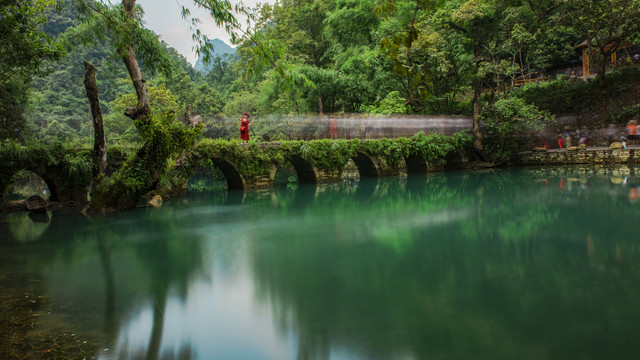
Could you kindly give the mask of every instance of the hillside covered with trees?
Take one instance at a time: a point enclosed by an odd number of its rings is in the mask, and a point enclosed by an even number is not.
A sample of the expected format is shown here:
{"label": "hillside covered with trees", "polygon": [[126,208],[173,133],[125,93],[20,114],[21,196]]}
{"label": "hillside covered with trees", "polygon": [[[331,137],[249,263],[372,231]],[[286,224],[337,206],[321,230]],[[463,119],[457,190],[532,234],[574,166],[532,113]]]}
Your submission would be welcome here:
{"label": "hillside covered with trees", "polygon": [[[230,57],[228,48],[207,58],[206,73],[195,71],[184,57],[163,43],[171,67],[163,73],[148,71],[145,75],[152,96],[181,115],[190,103],[192,114],[200,114],[204,120],[206,137],[225,137],[236,135],[222,125],[221,118],[233,118],[245,111],[259,116],[268,114],[343,113],[480,114],[482,110],[495,110],[495,102],[509,98],[508,88],[519,78],[541,74],[552,76],[564,72],[580,58],[574,45],[587,40],[604,66],[608,54],[600,53],[601,44],[626,41],[638,44],[640,8],[635,0],[608,0],[603,8],[600,1],[588,1],[586,8],[565,0],[526,1],[500,0],[399,1],[345,0],[283,1],[245,10],[254,22],[250,28],[236,28],[237,55]],[[20,77],[3,75],[3,113],[14,117],[14,131],[9,131],[10,121],[3,121],[3,137],[35,138],[49,140],[85,141],[91,138],[92,128],[90,113],[83,86],[84,60],[97,66],[101,105],[105,115],[105,131],[109,142],[129,143],[137,139],[137,131],[122,113],[133,93],[125,69],[103,40],[90,43],[77,41],[81,21],[71,1],[59,2],[54,9],[52,1],[21,0],[24,6],[37,4],[27,21],[42,32],[41,45],[49,44],[51,55],[33,55],[43,66],[30,66]],[[3,62],[22,57],[19,53],[3,54]],[[3,13],[17,13],[8,5],[1,5]],[[16,26],[4,15],[3,26]],[[196,67],[205,71],[202,55]],[[496,95],[491,98],[480,98],[489,91]]]}
{"label": "hillside covered with trees", "polygon": [[[158,40],[158,36],[145,27],[144,10],[133,0],[110,1],[104,0],[0,0],[0,29],[4,35],[0,41],[0,138],[27,142],[76,144],[81,147],[94,143],[94,180],[103,184],[94,187],[93,198],[121,209],[131,206],[139,196],[156,188],[179,155],[193,146],[200,137],[223,139],[237,138],[237,115],[247,111],[257,119],[276,116],[285,119],[306,114],[465,114],[473,117],[473,145],[480,156],[497,164],[509,157],[514,147],[506,139],[519,130],[538,128],[556,115],[587,110],[608,103],[640,81],[640,71],[632,56],[640,49],[640,0],[587,0],[579,2],[564,0],[284,0],[251,8],[217,0],[194,0],[181,11],[186,21],[191,20],[198,53],[208,72],[196,71],[182,55]],[[198,29],[187,6],[208,10],[216,23],[226,29],[236,47],[234,54],[215,55],[214,43]],[[113,179],[103,178],[106,145],[137,149]],[[267,128],[281,126],[255,121],[256,140],[292,140],[292,134]],[[576,63],[588,56],[594,78],[577,79],[574,75]],[[639,114],[637,105],[602,119],[606,121],[621,121]],[[548,81],[519,86],[523,79],[544,78]]]}

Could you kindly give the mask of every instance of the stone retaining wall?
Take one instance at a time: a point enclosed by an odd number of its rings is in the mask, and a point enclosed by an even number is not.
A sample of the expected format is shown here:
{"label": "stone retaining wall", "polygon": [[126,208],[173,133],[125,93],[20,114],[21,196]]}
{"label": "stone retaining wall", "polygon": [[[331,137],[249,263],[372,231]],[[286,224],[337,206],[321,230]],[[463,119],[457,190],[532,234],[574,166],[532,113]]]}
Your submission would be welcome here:
{"label": "stone retaining wall", "polygon": [[517,158],[517,162],[521,165],[549,165],[582,164],[604,165],[613,164],[640,164],[640,148],[616,149],[603,148],[588,148],[585,150],[560,150],[538,151],[529,151],[520,153]]}

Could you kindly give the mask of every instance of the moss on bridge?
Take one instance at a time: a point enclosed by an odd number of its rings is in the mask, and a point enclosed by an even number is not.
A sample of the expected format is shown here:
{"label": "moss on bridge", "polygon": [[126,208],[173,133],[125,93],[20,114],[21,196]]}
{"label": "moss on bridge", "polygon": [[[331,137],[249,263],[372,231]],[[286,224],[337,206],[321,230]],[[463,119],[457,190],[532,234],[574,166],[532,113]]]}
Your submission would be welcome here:
{"label": "moss on bridge", "polygon": [[55,201],[86,201],[88,184],[90,183],[92,166],[91,155],[91,150],[87,148],[80,148],[61,142],[46,145],[35,143],[24,145],[13,142],[5,142],[0,145],[0,189],[2,198],[6,192],[14,174],[21,170],[28,170],[38,175],[45,181],[51,193],[50,200]]}
{"label": "moss on bridge", "polygon": [[434,165],[440,165],[444,164],[448,155],[462,148],[470,140],[467,135],[460,133],[449,136],[430,134],[426,135],[421,132],[410,138],[371,140],[362,141],[358,139],[348,140],[334,140],[288,141],[276,143],[264,143],[260,144],[255,142],[241,143],[237,141],[213,140],[207,139],[198,143],[194,149],[189,152],[187,158],[191,166],[216,165],[212,159],[225,159],[231,164],[248,180],[253,180],[257,178],[269,175],[273,168],[298,158],[303,159],[316,169],[327,172],[341,171],[349,160],[354,158],[363,153],[369,156],[379,158],[391,169],[398,169],[404,159],[414,156],[423,157],[427,163]]}
{"label": "moss on bridge", "polygon": [[[419,133],[410,138],[371,140],[331,140],[289,141],[277,143],[260,143],[204,139],[167,165],[171,168],[162,180],[159,189],[160,194],[180,193],[195,169],[205,167],[216,167],[222,170],[226,177],[230,188],[245,188],[271,186],[276,169],[287,163],[293,164],[301,179],[308,181],[329,181],[337,177],[350,159],[356,161],[366,159],[372,169],[369,176],[385,176],[395,174],[403,164],[416,163],[434,166],[445,164],[447,155],[463,148],[470,139],[466,134],[456,134],[452,136]],[[23,169],[30,170],[44,179],[51,191],[52,201],[86,201],[92,171],[91,149],[75,147],[61,142],[49,145],[38,144],[22,145],[8,141],[0,146],[0,186],[3,197],[14,174]],[[128,150],[111,146],[107,151],[110,165],[116,167],[124,162]]]}

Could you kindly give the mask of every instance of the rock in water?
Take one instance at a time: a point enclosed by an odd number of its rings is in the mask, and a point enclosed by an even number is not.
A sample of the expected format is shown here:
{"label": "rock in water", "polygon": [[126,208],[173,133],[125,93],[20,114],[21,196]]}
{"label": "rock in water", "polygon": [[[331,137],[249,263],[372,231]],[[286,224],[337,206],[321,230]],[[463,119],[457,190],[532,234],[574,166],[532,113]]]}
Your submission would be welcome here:
{"label": "rock in water", "polygon": [[159,195],[155,195],[149,200],[148,204],[153,207],[161,207],[162,205],[162,197]]}
{"label": "rock in water", "polygon": [[47,206],[48,206],[48,202],[44,199],[38,195],[34,195],[30,197],[29,197],[26,202],[27,209],[31,211],[42,212],[46,212]]}

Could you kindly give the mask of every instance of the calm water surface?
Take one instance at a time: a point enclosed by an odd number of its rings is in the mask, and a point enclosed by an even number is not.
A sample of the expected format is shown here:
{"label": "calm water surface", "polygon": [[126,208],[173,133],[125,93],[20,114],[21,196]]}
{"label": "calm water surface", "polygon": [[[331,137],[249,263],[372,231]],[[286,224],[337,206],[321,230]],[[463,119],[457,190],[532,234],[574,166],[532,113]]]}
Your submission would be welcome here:
{"label": "calm water surface", "polygon": [[0,220],[0,274],[32,280],[47,298],[42,326],[68,328],[98,340],[97,359],[640,359],[640,169],[558,169],[550,168],[451,173],[362,181],[358,184],[300,185],[295,189],[279,188],[272,192],[225,192],[174,199],[158,209],[144,208],[121,214],[90,217],[52,213],[49,222],[35,222],[25,214],[13,214]]}

